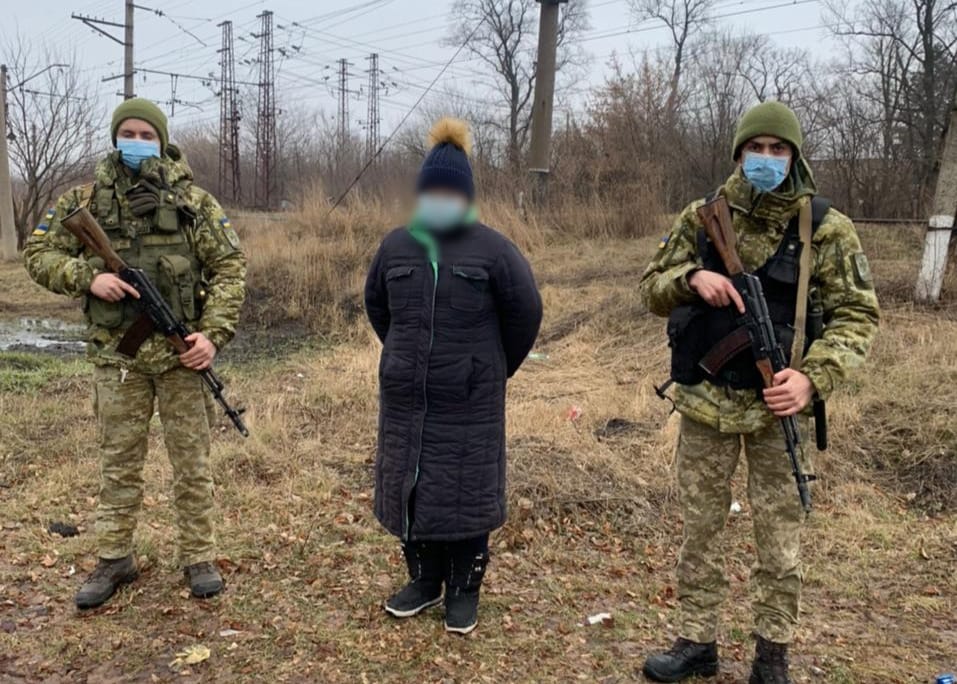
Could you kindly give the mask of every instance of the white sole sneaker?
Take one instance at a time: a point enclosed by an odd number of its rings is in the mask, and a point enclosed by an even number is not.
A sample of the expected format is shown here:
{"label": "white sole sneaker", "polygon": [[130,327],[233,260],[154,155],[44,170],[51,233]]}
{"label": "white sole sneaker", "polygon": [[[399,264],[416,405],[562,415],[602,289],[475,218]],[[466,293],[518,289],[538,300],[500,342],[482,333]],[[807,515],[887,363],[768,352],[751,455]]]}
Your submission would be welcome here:
{"label": "white sole sneaker", "polygon": [[450,627],[446,622],[445,627],[446,632],[459,634],[466,635],[470,633],[476,629],[477,625],[477,620],[476,622],[466,627],[461,628],[457,627]]}
{"label": "white sole sneaker", "polygon": [[430,608],[442,603],[444,597],[440,596],[435,599],[427,602],[413,609],[403,611],[395,609],[385,604],[384,607],[385,611],[394,617],[399,618],[404,618],[413,617]]}

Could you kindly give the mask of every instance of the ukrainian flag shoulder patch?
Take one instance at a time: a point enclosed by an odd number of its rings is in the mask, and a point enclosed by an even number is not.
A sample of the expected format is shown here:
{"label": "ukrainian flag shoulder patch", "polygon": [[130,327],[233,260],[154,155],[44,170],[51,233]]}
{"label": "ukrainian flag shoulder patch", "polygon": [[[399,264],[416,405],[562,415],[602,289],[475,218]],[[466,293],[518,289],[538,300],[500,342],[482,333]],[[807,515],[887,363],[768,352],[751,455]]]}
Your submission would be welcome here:
{"label": "ukrainian flag shoulder patch", "polygon": [[55,217],[56,213],[55,209],[50,208],[46,213],[42,222],[37,226],[33,232],[33,236],[41,236],[46,234],[49,229],[49,222]]}
{"label": "ukrainian flag shoulder patch", "polygon": [[230,221],[227,216],[223,216],[220,220],[221,227],[224,229],[228,229],[232,227]]}
{"label": "ukrainian flag shoulder patch", "polygon": [[661,240],[658,246],[659,249],[664,249],[668,244],[670,240],[670,235],[665,235]]}

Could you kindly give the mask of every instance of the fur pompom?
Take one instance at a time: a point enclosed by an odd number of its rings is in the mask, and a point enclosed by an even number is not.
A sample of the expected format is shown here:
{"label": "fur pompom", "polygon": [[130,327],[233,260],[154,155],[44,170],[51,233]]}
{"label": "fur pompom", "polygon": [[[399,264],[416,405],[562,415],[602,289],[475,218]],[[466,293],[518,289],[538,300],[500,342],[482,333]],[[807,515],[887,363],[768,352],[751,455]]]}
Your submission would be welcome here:
{"label": "fur pompom", "polygon": [[472,145],[472,139],[468,123],[461,119],[446,117],[436,122],[429,134],[429,147],[434,147],[443,143],[449,143],[464,151],[467,155],[471,155]]}

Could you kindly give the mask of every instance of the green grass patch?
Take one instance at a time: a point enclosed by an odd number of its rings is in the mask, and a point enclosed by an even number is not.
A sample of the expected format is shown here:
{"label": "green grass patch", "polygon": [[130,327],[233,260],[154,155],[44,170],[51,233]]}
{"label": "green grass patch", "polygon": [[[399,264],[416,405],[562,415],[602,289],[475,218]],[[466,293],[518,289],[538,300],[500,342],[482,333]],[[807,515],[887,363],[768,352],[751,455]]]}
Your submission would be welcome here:
{"label": "green grass patch", "polygon": [[80,358],[70,358],[66,359],[50,355],[21,352],[0,352],[0,392],[21,393],[32,393],[58,380],[75,378],[89,374],[89,363]]}

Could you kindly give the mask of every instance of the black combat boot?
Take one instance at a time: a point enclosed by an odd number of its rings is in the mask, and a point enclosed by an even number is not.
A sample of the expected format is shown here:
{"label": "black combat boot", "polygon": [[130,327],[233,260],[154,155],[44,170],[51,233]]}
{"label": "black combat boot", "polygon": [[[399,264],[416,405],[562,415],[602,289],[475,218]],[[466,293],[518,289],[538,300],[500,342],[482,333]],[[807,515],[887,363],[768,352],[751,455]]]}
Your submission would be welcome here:
{"label": "black combat boot", "polygon": [[476,549],[474,544],[468,542],[463,545],[450,544],[449,559],[446,578],[445,617],[445,630],[452,633],[468,634],[476,628],[478,621],[478,611],[480,590],[489,560],[489,554],[486,546],[480,550]]}
{"label": "black combat boot", "polygon": [[791,684],[793,680],[789,679],[788,644],[773,642],[757,635],[756,654],[748,684]]}
{"label": "black combat boot", "polygon": [[646,660],[643,670],[643,674],[652,681],[661,682],[678,682],[694,676],[713,677],[717,675],[719,667],[716,642],[704,643],[698,643],[679,637],[668,651],[650,656]]}
{"label": "black combat boot", "polygon": [[407,563],[410,580],[401,590],[386,601],[384,608],[391,615],[397,618],[405,618],[412,617],[442,601],[442,583],[444,576],[444,552],[441,544],[430,542],[408,542],[403,545],[403,552]]}
{"label": "black combat boot", "polygon": [[138,570],[132,555],[128,555],[124,558],[112,560],[100,558],[96,567],[80,588],[75,598],[77,608],[84,610],[98,607],[107,601],[119,587],[135,580],[138,574]]}
{"label": "black combat boot", "polygon": [[184,575],[190,588],[192,596],[203,599],[210,598],[224,591],[224,583],[220,574],[213,564],[209,562],[202,562],[184,567]]}

